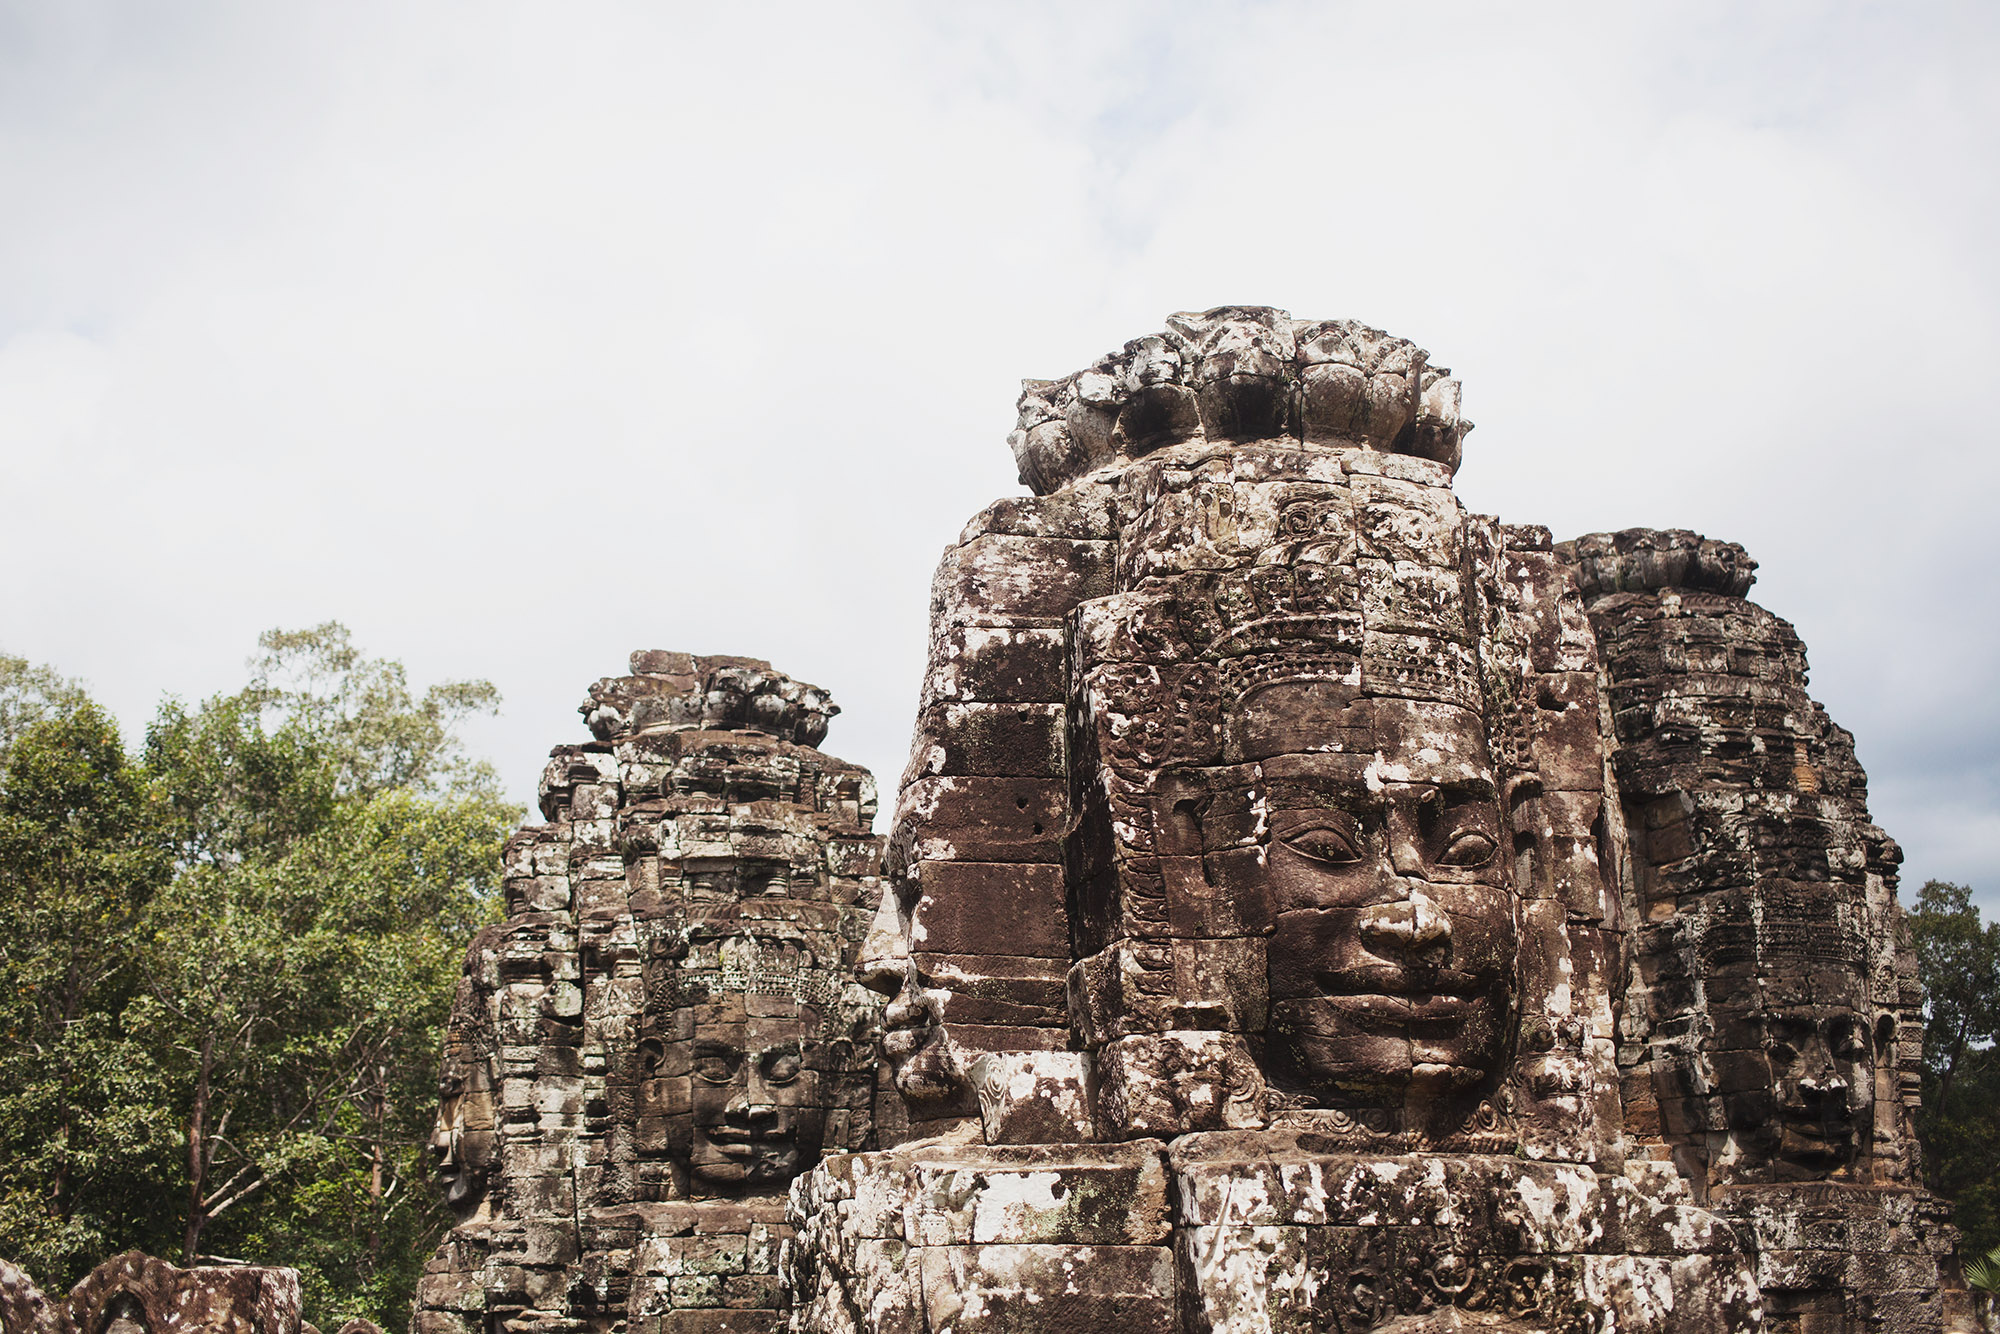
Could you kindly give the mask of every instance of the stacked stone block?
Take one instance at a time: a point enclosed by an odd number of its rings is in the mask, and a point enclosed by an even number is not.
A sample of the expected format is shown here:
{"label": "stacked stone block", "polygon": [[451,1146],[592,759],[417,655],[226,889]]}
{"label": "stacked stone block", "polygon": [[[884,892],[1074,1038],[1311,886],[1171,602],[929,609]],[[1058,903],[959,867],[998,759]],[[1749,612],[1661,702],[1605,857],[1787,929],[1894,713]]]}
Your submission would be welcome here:
{"label": "stacked stone block", "polygon": [[552,750],[538,794],[545,823],[519,831],[504,850],[506,921],[480,933],[468,954],[448,1037],[436,1149],[448,1195],[461,1216],[421,1283],[416,1328],[426,1331],[546,1328],[699,1331],[768,1329],[779,1319],[776,1270],[786,1180],[821,1154],[874,1143],[876,999],[852,981],[854,958],[879,893],[881,843],[870,831],[876,795],[868,773],[817,750],[835,708],[823,692],[775,672],[762,660],[636,652],[629,675],[597,682],[581,710],[594,739]]}
{"label": "stacked stone block", "polygon": [[[884,911],[912,919],[912,929],[892,928],[873,962],[892,993],[909,966],[942,983],[948,999],[938,1015],[913,1016],[953,1073],[959,1092],[912,1100],[910,1134],[939,1134],[982,1114],[994,1140],[1076,1137],[1084,1123],[1081,1069],[1071,1052],[1064,986],[1072,953],[1062,860],[1067,795],[1064,760],[1065,618],[1080,601],[1109,590],[1112,553],[1110,516],[1104,496],[998,501],[973,519],[940,563],[931,591],[932,638],[910,762],[905,772],[890,844],[893,900]],[[991,1094],[977,1103],[964,1090],[971,1084]]]}

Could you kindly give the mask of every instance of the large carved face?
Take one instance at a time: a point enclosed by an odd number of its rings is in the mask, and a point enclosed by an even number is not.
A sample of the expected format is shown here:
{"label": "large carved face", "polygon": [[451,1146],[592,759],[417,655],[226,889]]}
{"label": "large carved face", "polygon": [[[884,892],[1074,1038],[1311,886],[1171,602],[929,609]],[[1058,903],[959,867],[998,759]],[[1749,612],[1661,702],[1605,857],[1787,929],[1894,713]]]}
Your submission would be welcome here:
{"label": "large carved face", "polygon": [[[1498,1069],[1506,1040],[1516,940],[1513,900],[1507,884],[1503,826],[1480,718],[1457,707],[1377,698],[1339,707],[1322,692],[1277,685],[1265,691],[1240,721],[1255,753],[1266,736],[1287,748],[1261,757],[1269,824],[1264,871],[1276,925],[1270,944],[1272,1055],[1277,1074],[1311,1089],[1354,1096],[1443,1093],[1474,1086]],[[1339,751],[1296,748],[1314,736],[1324,745],[1359,728],[1372,738],[1372,748]]]}
{"label": "large carved face", "polygon": [[440,1083],[440,1107],[428,1144],[437,1178],[449,1205],[460,1218],[475,1214],[484,1199],[497,1158],[495,1104],[488,1060],[448,1052]]}
{"label": "large carved face", "polygon": [[899,1092],[917,1110],[949,1105],[964,1095],[968,1085],[943,1025],[943,1008],[949,993],[931,984],[918,967],[911,948],[912,915],[900,899],[894,880],[885,879],[880,905],[861,952],[857,976],[866,986],[891,999],[883,1012],[881,1050]]}
{"label": "large carved face", "polygon": [[[818,1160],[827,1119],[823,1095],[824,1055],[818,1011],[786,999],[752,995],[727,997],[722,1003],[698,1008],[688,1051],[690,1074],[690,1138],[687,1161],[693,1175],[714,1183],[785,1182]],[[748,1002],[740,1015],[730,1001]]]}

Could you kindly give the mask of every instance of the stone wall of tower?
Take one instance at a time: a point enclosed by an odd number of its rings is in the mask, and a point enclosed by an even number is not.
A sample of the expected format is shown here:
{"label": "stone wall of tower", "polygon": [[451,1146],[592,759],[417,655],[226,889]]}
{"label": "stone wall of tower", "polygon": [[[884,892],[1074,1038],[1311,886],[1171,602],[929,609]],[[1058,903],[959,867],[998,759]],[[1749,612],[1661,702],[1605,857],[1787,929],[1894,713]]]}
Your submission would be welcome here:
{"label": "stone wall of tower", "polygon": [[1897,1329],[1936,1328],[1952,1263],[1945,1209],[1919,1190],[1915,1130],[1923,1003],[1895,892],[1900,849],[1868,816],[1866,780],[1850,737],[1807,692],[1806,650],[1791,626],[1746,598],[1756,566],[1741,547],[1681,531],[1630,530],[1583,537],[1561,548],[1588,606],[1608,695],[1608,740],[1628,834],[1621,868],[1631,926],[1622,1059],[1628,1125],[1637,1138],[1665,1146],[1697,1194],[1749,1230],[1771,1328],[1810,1328],[1835,1313]]}

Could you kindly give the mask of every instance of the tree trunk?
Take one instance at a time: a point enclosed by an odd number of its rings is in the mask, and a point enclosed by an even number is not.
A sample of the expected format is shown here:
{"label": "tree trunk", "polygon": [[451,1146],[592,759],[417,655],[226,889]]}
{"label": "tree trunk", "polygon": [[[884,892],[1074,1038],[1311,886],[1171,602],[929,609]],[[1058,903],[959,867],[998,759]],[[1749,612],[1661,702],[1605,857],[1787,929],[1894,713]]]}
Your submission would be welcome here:
{"label": "tree trunk", "polygon": [[1941,1123],[1954,1079],[1956,1070],[1967,1044],[1967,1035],[1971,1022],[1969,1008],[1962,1019],[1955,1037],[1951,1056],[1941,1077],[1938,1098],[1932,1113],[1933,1125]]}
{"label": "tree trunk", "polygon": [[370,1218],[368,1240],[371,1273],[378,1271],[380,1256],[380,1223],[384,1184],[383,1126],[386,1114],[386,1100],[385,1096],[386,1068],[379,1067],[370,1098],[371,1137]]}
{"label": "tree trunk", "polygon": [[60,1052],[59,1101],[56,1160],[51,1182],[50,1202],[52,1216],[67,1223],[72,1211],[71,1163],[71,1142],[75,1129],[68,1035],[82,1014],[82,987],[77,938],[73,935],[67,961],[55,1042]]}
{"label": "tree trunk", "polygon": [[204,1034],[200,1053],[198,1078],[188,1131],[189,1192],[184,1247],[184,1264],[192,1266],[195,1262],[200,1236],[207,1220],[204,1198],[206,1167],[209,1160],[205,1123],[209,1102],[214,1043],[214,1035]]}

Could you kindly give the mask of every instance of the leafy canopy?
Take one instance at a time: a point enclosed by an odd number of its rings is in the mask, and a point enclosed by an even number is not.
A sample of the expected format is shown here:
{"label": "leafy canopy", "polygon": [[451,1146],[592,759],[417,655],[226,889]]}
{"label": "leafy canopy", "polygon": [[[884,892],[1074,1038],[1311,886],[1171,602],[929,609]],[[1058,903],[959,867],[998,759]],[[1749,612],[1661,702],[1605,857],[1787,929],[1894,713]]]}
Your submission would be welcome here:
{"label": "leafy canopy", "polygon": [[1996,1028],[2000,1028],[2000,923],[1983,923],[1967,886],[1933,880],[1923,886],[1907,919],[1927,1000],[1922,1081],[1923,1115],[1919,1123],[1927,1185],[1954,1202],[1954,1220],[1963,1233],[1962,1254],[1971,1255],[2000,1250],[2000,1050],[1994,1047]]}
{"label": "leafy canopy", "polygon": [[56,1288],[128,1245],[185,1260],[218,1255],[300,1267],[312,1320],[329,1329],[358,1314],[400,1328],[423,1260],[448,1221],[430,1183],[423,1146],[435,1107],[435,1068],[450,996],[467,940],[495,912],[499,843],[522,813],[503,802],[494,770],[464,754],[458,725],[499,702],[490,683],[460,680],[413,691],[402,664],[364,656],[341,624],[264,634],[244,687],[193,706],[164,700],[137,757],[126,755],[114,724],[74,684],[19,659],[0,659],[0,1248]]}

